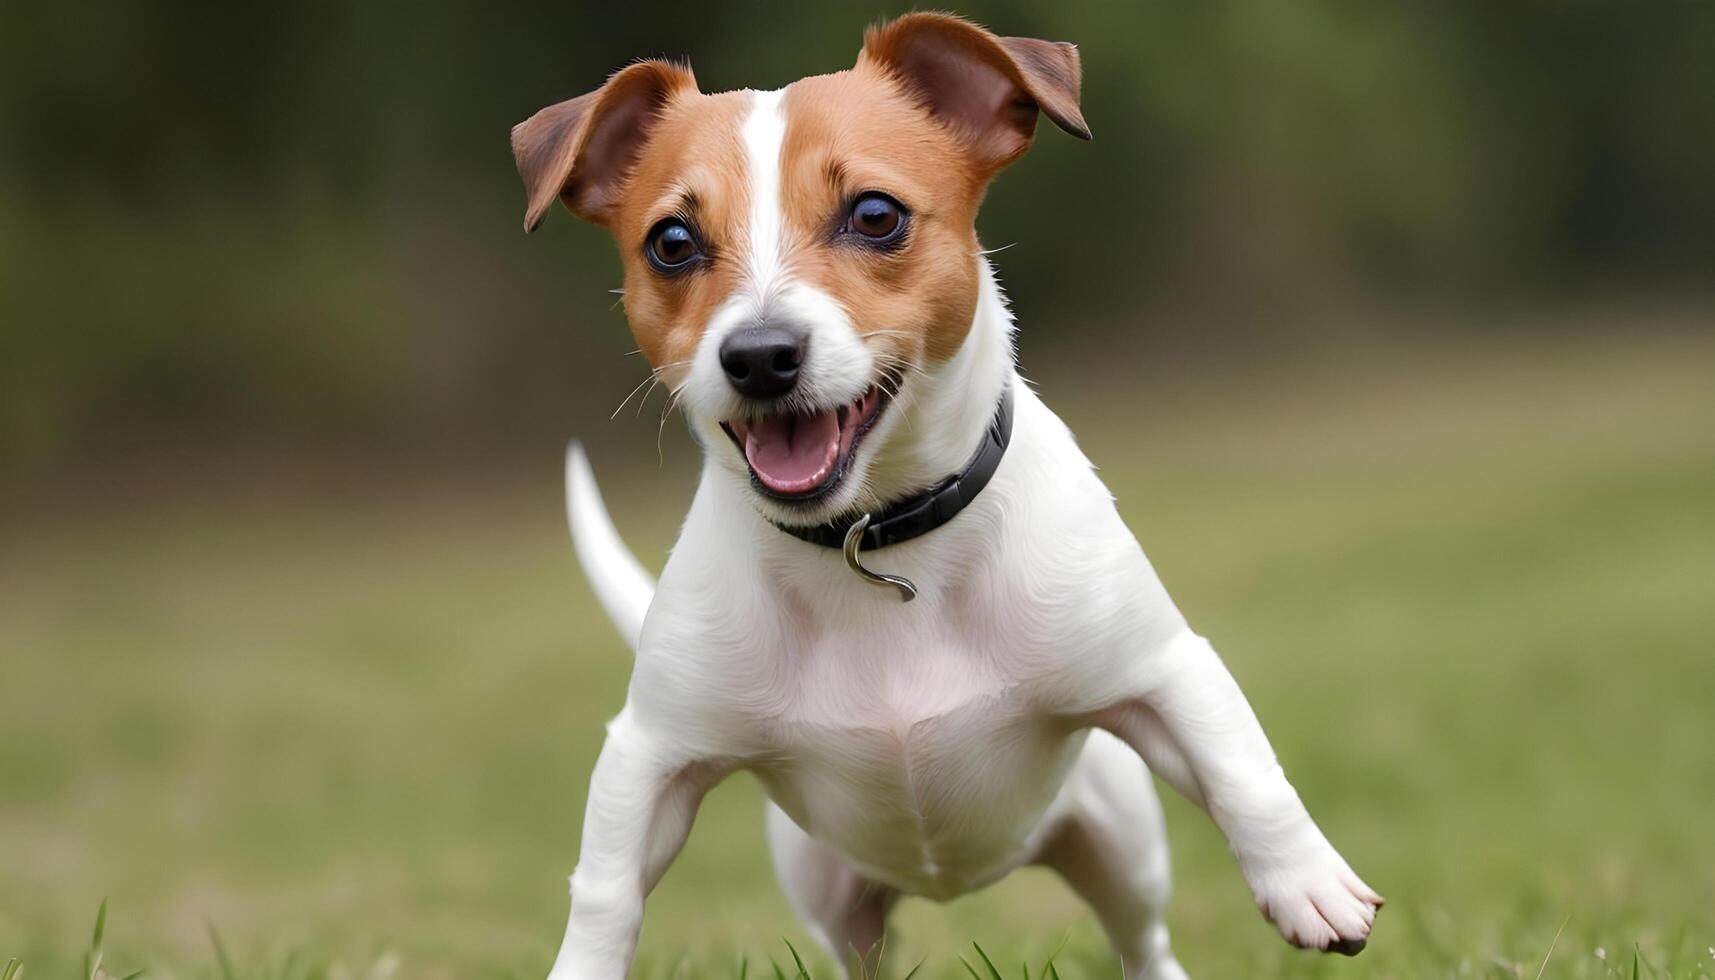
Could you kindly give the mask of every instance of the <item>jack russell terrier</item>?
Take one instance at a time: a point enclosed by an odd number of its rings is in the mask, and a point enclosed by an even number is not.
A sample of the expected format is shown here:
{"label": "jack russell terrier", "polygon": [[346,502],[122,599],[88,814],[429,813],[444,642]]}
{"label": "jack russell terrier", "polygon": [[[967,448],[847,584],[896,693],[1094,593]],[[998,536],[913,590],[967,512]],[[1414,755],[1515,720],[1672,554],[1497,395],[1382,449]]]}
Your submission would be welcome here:
{"label": "jack russell terrier", "polygon": [[566,932],[550,980],[617,980],[628,973],[649,893],[683,844],[704,793],[734,771],[754,772],[769,797],[765,822],[779,880],[808,930],[838,961],[873,950],[898,895],[950,900],[1032,863],[1053,867],[1096,912],[1130,980],[1183,977],[1163,922],[1170,863],[1151,771],[1206,810],[1224,833],[1260,910],[1292,945],[1353,954],[1364,946],[1382,898],[1355,874],[1308,815],[1232,675],[1177,610],[1071,433],[1015,372],[1010,312],[973,231],[988,182],[1030,146],[1039,112],[1074,137],[1090,136],[1079,108],[1080,60],[1074,45],[995,35],[954,16],[914,13],[869,30],[854,67],[766,92],[700,93],[687,66],[651,59],[626,66],[596,91],[544,109],[513,130],[512,147],[527,193],[526,230],[535,228],[556,201],[614,234],[624,260],[624,306],[638,346],[683,411],[706,456],[698,490],[658,585],[620,542],[576,444],[568,455],[568,506],[578,553],[601,603],[637,654],[626,703],[611,724],[592,777]]}

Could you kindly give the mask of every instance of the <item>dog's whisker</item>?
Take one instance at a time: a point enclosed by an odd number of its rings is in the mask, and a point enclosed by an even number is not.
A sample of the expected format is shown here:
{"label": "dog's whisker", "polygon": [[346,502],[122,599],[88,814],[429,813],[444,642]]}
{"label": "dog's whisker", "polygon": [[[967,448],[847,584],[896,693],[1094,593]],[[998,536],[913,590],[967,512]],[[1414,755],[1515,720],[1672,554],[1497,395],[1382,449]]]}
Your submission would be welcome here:
{"label": "dog's whisker", "polygon": [[[651,369],[649,376],[645,378],[636,385],[613,411],[610,415],[610,420],[614,419],[625,406],[645,385],[649,385],[652,392],[654,384],[660,381],[664,372],[691,364],[691,359],[683,359],[678,361],[668,362]],[[643,403],[649,396],[649,392],[645,391],[642,401],[638,403],[637,412],[640,414]],[[634,351],[630,353],[639,353]]]}
{"label": "dog's whisker", "polygon": [[915,389],[909,392],[902,391],[901,395],[897,397],[898,413],[907,432],[914,432],[913,419],[913,410],[915,406]]}
{"label": "dog's whisker", "polygon": [[664,466],[664,452],[662,444],[665,423],[670,414],[680,402],[684,386],[674,389],[670,389],[664,403],[658,426],[656,445],[658,457],[658,466]]}
{"label": "dog's whisker", "polygon": [[637,392],[644,387],[657,379],[656,373],[652,371],[632,389],[610,415],[610,421],[617,417],[619,413]]}
{"label": "dog's whisker", "polygon": [[642,410],[653,391],[660,383],[660,377],[658,373],[652,372],[650,379],[650,385],[644,392],[642,398],[640,398],[634,411],[634,418],[640,418]]}

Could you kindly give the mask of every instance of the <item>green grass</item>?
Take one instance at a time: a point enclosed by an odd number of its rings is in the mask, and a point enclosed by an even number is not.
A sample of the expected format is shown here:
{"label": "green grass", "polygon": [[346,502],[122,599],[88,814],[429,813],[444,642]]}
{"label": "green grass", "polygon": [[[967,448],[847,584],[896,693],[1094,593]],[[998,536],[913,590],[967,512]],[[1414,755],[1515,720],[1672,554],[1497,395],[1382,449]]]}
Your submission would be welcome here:
{"label": "green grass", "polygon": [[[1229,659],[1314,814],[1356,867],[1390,898],[1369,950],[1353,961],[1288,950],[1255,912],[1218,834],[1195,809],[1168,798],[1177,894],[1169,917],[1180,957],[1195,977],[1536,977],[1576,977],[1715,976],[1715,343],[1689,338],[1633,338],[1368,353],[1109,390],[1046,378],[1045,394],[1073,424],[1183,608]],[[5,514],[0,559],[0,959],[19,957],[24,980],[78,975],[92,911],[110,895],[103,961],[156,978],[300,980],[543,976],[560,936],[586,778],[607,717],[620,705],[630,661],[581,583],[562,528],[553,451],[533,465],[458,479],[271,475],[269,489],[238,481],[116,486]],[[828,966],[792,920],[767,868],[755,783],[739,777],[710,796],[686,850],[650,903],[637,977],[795,976],[788,940],[818,978]],[[931,980],[1002,975],[1115,976],[1092,920],[1051,875],[1032,870],[947,907],[909,899],[897,909],[888,976]],[[596,460],[621,524],[645,556],[662,555],[687,497],[690,464],[682,444],[657,471],[652,423],[636,423],[634,466],[605,453]]]}

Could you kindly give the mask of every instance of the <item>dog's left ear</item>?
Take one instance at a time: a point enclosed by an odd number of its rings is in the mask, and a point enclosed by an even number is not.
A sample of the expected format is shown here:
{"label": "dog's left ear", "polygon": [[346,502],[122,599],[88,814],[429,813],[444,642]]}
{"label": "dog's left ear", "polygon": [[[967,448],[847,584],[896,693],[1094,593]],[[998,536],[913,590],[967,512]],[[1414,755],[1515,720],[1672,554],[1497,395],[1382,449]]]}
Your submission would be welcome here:
{"label": "dog's left ear", "polygon": [[512,129],[511,140],[515,161],[527,193],[526,232],[535,230],[557,198],[580,217],[598,224],[607,224],[629,174],[656,118],[667,104],[684,93],[696,91],[695,79],[687,66],[653,59],[634,63],[613,74],[602,87],[593,92],[547,107]]}
{"label": "dog's left ear", "polygon": [[978,159],[993,173],[1012,162],[1031,145],[1039,110],[1066,132],[1086,141],[1091,135],[1080,110],[1081,65],[1077,47],[1068,43],[996,35],[961,18],[943,14],[912,13],[868,30],[860,57],[892,75],[936,117],[967,142]]}

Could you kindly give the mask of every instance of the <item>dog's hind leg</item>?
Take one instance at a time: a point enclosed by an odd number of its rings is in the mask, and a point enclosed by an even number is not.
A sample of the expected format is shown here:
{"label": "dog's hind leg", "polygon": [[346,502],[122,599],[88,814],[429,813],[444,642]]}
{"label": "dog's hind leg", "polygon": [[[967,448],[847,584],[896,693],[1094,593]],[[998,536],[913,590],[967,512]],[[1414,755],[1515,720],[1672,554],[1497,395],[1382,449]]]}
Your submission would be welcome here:
{"label": "dog's hind leg", "polygon": [[1131,749],[1109,733],[1093,730],[1056,803],[1062,814],[1034,861],[1057,871],[1094,910],[1123,965],[1125,980],[1183,980],[1187,976],[1172,954],[1163,915],[1170,892],[1170,865],[1162,810],[1147,769]]}
{"label": "dog's hind leg", "polygon": [[767,833],[777,875],[789,902],[807,930],[841,966],[846,977],[878,976],[887,915],[898,893],[865,878],[834,850],[810,837],[771,801],[766,808]]}

